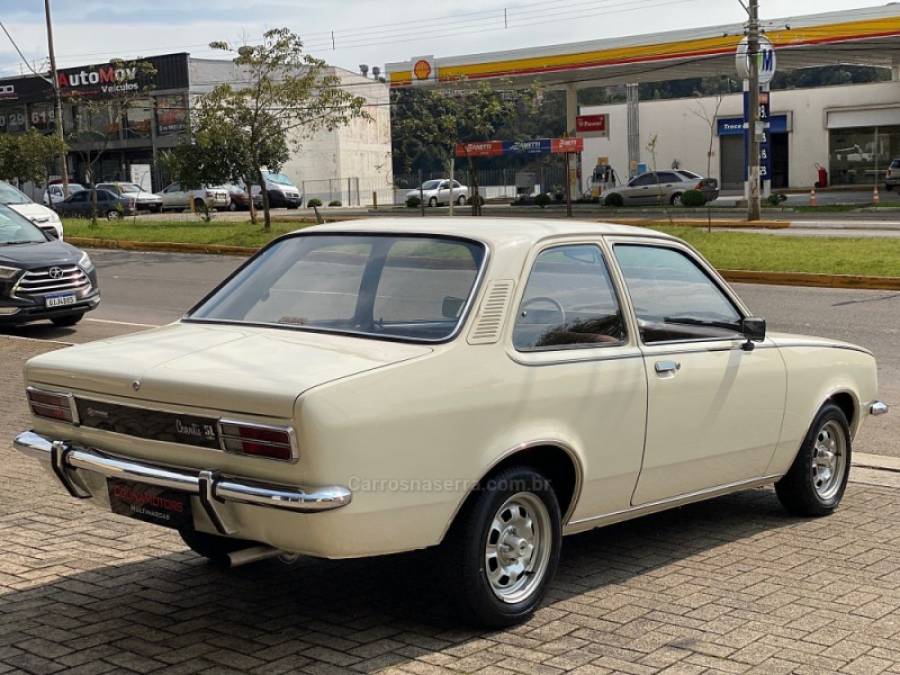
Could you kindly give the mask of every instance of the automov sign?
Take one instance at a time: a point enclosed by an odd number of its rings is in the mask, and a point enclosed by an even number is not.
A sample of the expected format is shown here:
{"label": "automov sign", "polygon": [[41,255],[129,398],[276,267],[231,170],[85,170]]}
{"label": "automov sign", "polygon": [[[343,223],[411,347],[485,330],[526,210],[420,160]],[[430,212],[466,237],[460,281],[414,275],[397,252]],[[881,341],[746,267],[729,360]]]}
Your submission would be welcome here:
{"label": "automov sign", "polygon": [[116,67],[112,65],[105,65],[87,69],[63,71],[58,74],[59,87],[63,90],[109,94],[125,93],[131,91],[136,91],[139,87],[137,79],[137,68],[133,66],[126,66]]}
{"label": "automov sign", "polygon": [[[759,50],[756,57],[760,85],[765,85],[770,83],[776,73],[776,55],[774,45],[764,36],[759,37]],[[750,71],[749,39],[745,37],[738,46],[736,54],[736,65],[739,77],[744,80],[749,80]]]}

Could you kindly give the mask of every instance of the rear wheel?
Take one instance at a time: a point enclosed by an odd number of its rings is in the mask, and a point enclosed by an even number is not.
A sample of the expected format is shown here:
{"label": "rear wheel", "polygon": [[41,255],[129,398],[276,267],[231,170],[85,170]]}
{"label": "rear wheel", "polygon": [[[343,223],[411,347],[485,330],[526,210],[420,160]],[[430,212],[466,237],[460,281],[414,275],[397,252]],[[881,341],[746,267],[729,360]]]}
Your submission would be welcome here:
{"label": "rear wheel", "polygon": [[197,198],[193,201],[195,211],[199,213],[206,211],[207,207],[206,203],[203,199]]}
{"label": "rear wheel", "polygon": [[75,325],[82,320],[84,313],[75,314],[61,317],[56,317],[51,319],[53,324],[58,327],[70,327]]}
{"label": "rear wheel", "polygon": [[624,201],[621,195],[617,193],[613,193],[606,196],[604,200],[604,205],[612,207],[620,207],[624,206]]}
{"label": "rear wheel", "polygon": [[682,199],[682,193],[677,193],[672,196],[670,201],[672,206],[683,206]]}
{"label": "rear wheel", "polygon": [[224,565],[228,563],[227,554],[256,545],[255,543],[247,540],[229,538],[197,531],[192,529],[182,529],[179,533],[183,541],[192,551],[214,563]]}
{"label": "rear wheel", "polygon": [[803,516],[823,516],[832,513],[840,503],[849,477],[852,450],[849,425],[844,413],[836,404],[828,402],[820,409],[789,471],[775,486],[780,501],[789,512]]}
{"label": "rear wheel", "polygon": [[117,210],[109,210],[106,215],[107,219],[111,221],[120,219],[123,215]]}
{"label": "rear wheel", "polygon": [[528,467],[511,467],[488,479],[470,499],[455,521],[442,546],[450,597],[462,617],[490,627],[503,627],[526,621],[541,602],[557,567],[561,542],[561,516],[557,499],[548,479]]}
{"label": "rear wheel", "polygon": [[428,206],[433,208],[438,206],[438,201],[436,197],[431,197],[428,202]]}

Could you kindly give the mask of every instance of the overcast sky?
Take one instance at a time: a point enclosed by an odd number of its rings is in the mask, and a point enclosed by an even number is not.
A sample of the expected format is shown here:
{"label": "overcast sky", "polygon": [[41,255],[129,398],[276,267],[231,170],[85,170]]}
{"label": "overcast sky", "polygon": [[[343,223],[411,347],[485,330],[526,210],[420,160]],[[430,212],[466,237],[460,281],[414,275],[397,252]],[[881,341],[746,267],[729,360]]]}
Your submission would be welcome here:
{"label": "overcast sky", "polygon": [[[359,64],[380,65],[422,55],[447,56],[740,22],[746,17],[737,0],[525,0],[459,0],[427,3],[387,0],[52,0],[57,58],[61,67],[91,64],[122,58],[186,51],[196,56],[215,56],[206,46],[210,40],[252,41],[268,28],[287,26],[303,37],[309,51],[335,65],[355,70]],[[45,69],[47,50],[42,0],[0,0],[0,18],[28,59]],[[761,0],[761,17],[767,19],[866,7],[884,3],[847,0]],[[21,61],[4,34],[0,33],[0,76],[24,73]]]}

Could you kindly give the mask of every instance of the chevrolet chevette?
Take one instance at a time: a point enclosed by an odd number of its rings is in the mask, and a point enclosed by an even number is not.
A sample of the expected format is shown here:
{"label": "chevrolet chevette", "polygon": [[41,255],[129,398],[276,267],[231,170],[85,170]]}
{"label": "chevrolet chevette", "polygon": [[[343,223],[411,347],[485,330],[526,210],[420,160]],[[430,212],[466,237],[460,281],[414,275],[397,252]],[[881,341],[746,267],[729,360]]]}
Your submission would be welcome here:
{"label": "chevrolet chevette", "polygon": [[42,461],[69,494],[116,513],[177,530],[189,548],[210,559],[236,565],[273,556],[366,557],[437,547],[449,598],[468,620],[497,627],[523,621],[538,607],[557,568],[562,536],[728,493],[768,485],[788,511],[799,516],[826,516],[838,507],[849,477],[852,440],[867,416],[888,412],[877,396],[876,363],[869,350],[836,340],[769,332],[709,263],[686,243],[656,231],[606,224],[516,219],[384,219],[312,227],[279,238],[257,253],[173,325],[39,355],[27,362],[25,376],[33,429],[17,436],[15,448]]}

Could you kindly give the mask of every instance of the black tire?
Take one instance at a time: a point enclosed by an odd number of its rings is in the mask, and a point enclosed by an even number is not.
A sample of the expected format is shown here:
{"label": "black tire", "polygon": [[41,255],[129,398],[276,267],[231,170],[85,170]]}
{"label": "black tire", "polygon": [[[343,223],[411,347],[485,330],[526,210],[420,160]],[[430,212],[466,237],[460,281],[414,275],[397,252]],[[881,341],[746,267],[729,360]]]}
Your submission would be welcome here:
{"label": "black tire", "polygon": [[[776,493],[783,506],[794,515],[809,517],[817,517],[831,514],[838,506],[843,496],[848,481],[852,456],[852,444],[848,421],[843,411],[835,403],[827,402],[818,412],[788,473],[775,484]],[[843,464],[840,479],[834,481],[834,494],[822,494],[817,486],[822,483],[822,475],[814,464],[817,453],[817,446],[821,441],[822,435],[826,430],[830,433],[842,436],[839,440],[841,447],[840,460]]]}
{"label": "black tire", "polygon": [[75,314],[59,317],[55,317],[51,319],[53,324],[58,327],[70,327],[75,325],[82,320],[84,313]]}
{"label": "black tire", "polygon": [[239,208],[238,204],[233,200],[232,199],[229,203],[228,207],[227,207],[229,211],[234,212],[238,210]]}
{"label": "black tire", "polygon": [[464,196],[460,196],[457,200],[457,205],[460,206],[465,206],[467,202],[466,197]]}
{"label": "black tire", "polygon": [[197,198],[193,201],[194,206],[194,210],[198,213],[202,213],[207,210],[207,206],[204,200]]}
{"label": "black tire", "polygon": [[612,193],[614,194],[607,195],[604,200],[604,205],[610,207],[620,207],[624,206],[624,201],[621,195],[617,193]]}
{"label": "black tire", "polygon": [[109,210],[106,214],[106,218],[110,221],[117,220],[122,218],[122,214],[117,210]]}
{"label": "black tire", "polygon": [[300,204],[301,203],[295,202],[290,202],[292,203],[287,203],[286,208],[289,209],[295,210],[299,208]]}
{"label": "black tire", "polygon": [[892,190],[892,186],[891,185],[886,183],[884,187],[885,191],[890,191]]}
{"label": "black tire", "polygon": [[433,197],[428,200],[428,206],[432,208],[437,207],[438,205],[438,201],[436,197]]}
{"label": "black tire", "polygon": [[[527,466],[515,466],[504,470],[487,480],[469,498],[454,522],[441,546],[449,599],[462,619],[483,626],[499,628],[521,623],[529,618],[541,602],[557,568],[561,543],[561,515],[557,499],[548,479]],[[527,581],[534,575],[525,572],[527,595],[519,601],[505,601],[494,591],[488,578],[489,566],[486,556],[490,544],[489,537],[495,537],[496,530],[492,527],[495,517],[511,498],[519,498],[524,494],[536,504],[541,503],[546,510],[547,523],[539,529],[547,534],[546,540],[549,547],[549,555],[538,568],[544,570],[538,579]],[[538,564],[535,557],[529,565]]]}
{"label": "black tire", "polygon": [[199,555],[206,558],[211,562],[223,566],[227,565],[227,554],[257,545],[253,542],[246,540],[229,538],[197,531],[192,529],[183,529],[178,531],[185,544],[193,551]]}
{"label": "black tire", "polygon": [[681,193],[677,193],[671,196],[670,202],[672,206],[682,206],[681,201]]}

